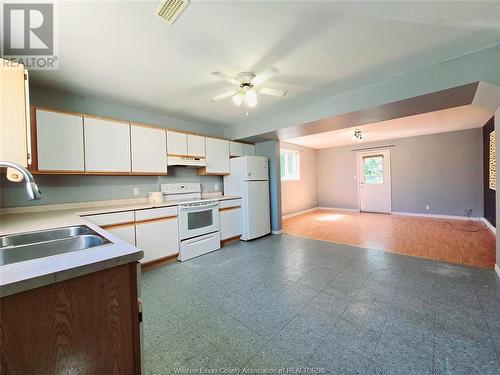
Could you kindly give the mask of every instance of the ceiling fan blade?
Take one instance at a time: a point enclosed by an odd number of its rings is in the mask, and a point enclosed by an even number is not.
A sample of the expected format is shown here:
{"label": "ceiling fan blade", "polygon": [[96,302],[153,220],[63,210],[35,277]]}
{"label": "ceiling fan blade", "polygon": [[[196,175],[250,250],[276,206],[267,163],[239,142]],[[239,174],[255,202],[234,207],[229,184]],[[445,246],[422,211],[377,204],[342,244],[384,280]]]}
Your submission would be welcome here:
{"label": "ceiling fan blade", "polygon": [[264,71],[256,75],[251,81],[252,85],[257,86],[259,85],[273,76],[279,73],[279,69],[276,66],[272,66],[270,67]]}
{"label": "ceiling fan blade", "polygon": [[241,82],[234,78],[221,72],[219,72],[215,71],[217,72],[212,72],[212,75],[216,76],[230,83],[235,85],[240,86]]}
{"label": "ceiling fan blade", "polygon": [[287,92],[286,90],[281,90],[269,88],[261,88],[259,91],[259,93],[267,95],[282,97],[286,96]]}
{"label": "ceiling fan blade", "polygon": [[219,101],[226,98],[236,95],[239,92],[236,90],[231,90],[216,96],[210,99],[210,101],[215,102]]}

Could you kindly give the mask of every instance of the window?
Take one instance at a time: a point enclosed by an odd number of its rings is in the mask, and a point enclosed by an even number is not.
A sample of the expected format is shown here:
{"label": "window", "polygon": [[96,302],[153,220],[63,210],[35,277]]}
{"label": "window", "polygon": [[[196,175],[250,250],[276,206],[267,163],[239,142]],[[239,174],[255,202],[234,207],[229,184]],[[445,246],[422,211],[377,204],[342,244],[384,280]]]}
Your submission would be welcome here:
{"label": "window", "polygon": [[300,180],[300,155],[299,151],[282,149],[280,151],[280,158],[281,180]]}
{"label": "window", "polygon": [[384,160],[382,155],[377,155],[375,156],[368,156],[363,158],[364,170],[364,184],[384,184]]}

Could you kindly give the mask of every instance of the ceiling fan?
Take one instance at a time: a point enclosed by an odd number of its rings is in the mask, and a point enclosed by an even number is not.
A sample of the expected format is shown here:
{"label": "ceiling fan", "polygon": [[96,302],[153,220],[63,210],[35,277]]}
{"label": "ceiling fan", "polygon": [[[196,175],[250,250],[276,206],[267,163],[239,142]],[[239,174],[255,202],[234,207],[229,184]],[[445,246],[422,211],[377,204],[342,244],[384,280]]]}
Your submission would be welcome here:
{"label": "ceiling fan", "polygon": [[258,103],[257,96],[260,94],[283,97],[287,94],[287,90],[283,90],[261,87],[262,84],[269,79],[279,73],[279,69],[274,66],[272,66],[257,75],[251,72],[241,72],[235,78],[220,72],[213,72],[212,74],[223,79],[237,87],[210,99],[213,103],[227,98],[232,97],[233,103],[238,106],[244,105],[248,108],[254,108]]}

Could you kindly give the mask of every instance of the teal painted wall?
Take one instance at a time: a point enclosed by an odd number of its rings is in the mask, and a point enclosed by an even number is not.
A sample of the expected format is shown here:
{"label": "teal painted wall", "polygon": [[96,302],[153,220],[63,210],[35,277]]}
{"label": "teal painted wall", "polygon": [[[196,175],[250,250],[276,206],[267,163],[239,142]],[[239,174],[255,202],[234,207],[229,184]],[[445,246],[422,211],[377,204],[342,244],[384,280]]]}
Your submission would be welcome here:
{"label": "teal painted wall", "polygon": [[[35,179],[42,193],[42,199],[37,201],[28,201],[26,195],[23,183],[12,183],[5,178],[5,173],[0,176],[0,207],[10,207],[40,205],[108,200],[147,197],[150,191],[160,191],[160,183],[183,182],[201,182],[203,192],[222,191],[222,178],[218,176],[198,176],[196,170],[183,167],[168,167],[169,175],[160,177],[148,176],[89,176],[67,175],[35,175]],[[139,188],[139,196],[133,196],[134,187]]]}
{"label": "teal painted wall", "polygon": [[218,126],[214,126],[178,119],[164,114],[146,111],[75,95],[64,93],[49,89],[31,85],[30,88],[30,104],[35,105],[44,106],[65,111],[77,112],[101,116],[126,121],[143,123],[160,127],[190,131],[206,135],[218,136],[222,137],[224,132],[222,127]]}
{"label": "teal painted wall", "polygon": [[256,143],[256,155],[269,158],[270,198],[271,224],[271,229],[274,231],[280,231],[282,228],[282,218],[281,195],[280,159],[280,143],[276,141],[268,141],[264,142]]}

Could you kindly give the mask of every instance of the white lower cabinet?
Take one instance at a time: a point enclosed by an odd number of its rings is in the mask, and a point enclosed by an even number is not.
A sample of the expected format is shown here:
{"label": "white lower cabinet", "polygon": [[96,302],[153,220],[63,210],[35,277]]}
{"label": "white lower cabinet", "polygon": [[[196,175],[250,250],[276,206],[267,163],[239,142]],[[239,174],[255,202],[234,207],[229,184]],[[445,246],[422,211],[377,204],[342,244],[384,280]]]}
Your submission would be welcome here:
{"label": "white lower cabinet", "polygon": [[178,221],[177,217],[173,217],[136,223],[136,246],[144,252],[144,257],[141,261],[141,263],[145,263],[173,255],[177,254],[179,252],[178,235]]}
{"label": "white lower cabinet", "polygon": [[241,200],[234,200],[229,201],[224,201],[220,203],[220,226],[221,240],[224,240],[237,237],[242,234],[242,225]]}
{"label": "white lower cabinet", "polygon": [[139,262],[144,263],[167,257],[173,255],[178,254],[179,250],[178,222],[177,213],[177,206],[155,208],[132,211],[119,212],[93,215],[83,215],[84,218],[97,225],[114,235],[127,242],[141,249],[144,253],[144,258]]}
{"label": "white lower cabinet", "polygon": [[133,224],[129,224],[131,225],[115,226],[116,227],[103,228],[112,234],[125,241],[135,246],[136,241],[135,234],[135,225]]}

